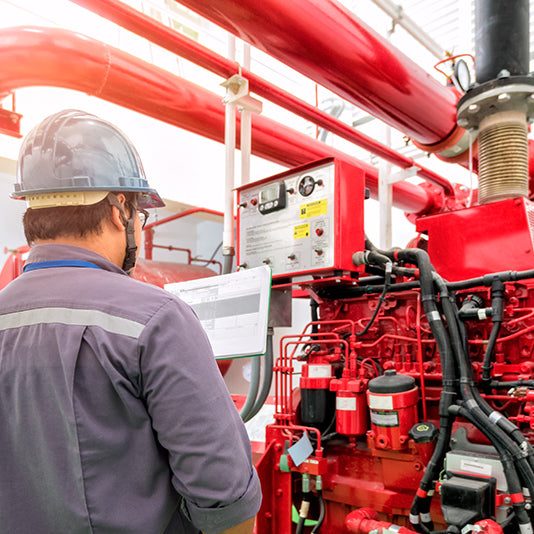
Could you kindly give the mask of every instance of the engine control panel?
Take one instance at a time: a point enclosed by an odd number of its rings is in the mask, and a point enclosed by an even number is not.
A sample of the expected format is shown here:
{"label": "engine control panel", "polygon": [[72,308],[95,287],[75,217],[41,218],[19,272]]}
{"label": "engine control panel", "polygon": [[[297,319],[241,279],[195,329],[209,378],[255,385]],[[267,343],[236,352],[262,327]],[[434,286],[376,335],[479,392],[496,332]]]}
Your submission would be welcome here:
{"label": "engine control panel", "polygon": [[238,188],[238,265],[242,268],[251,268],[266,264],[270,266],[274,277],[322,274],[336,271],[355,272],[361,269],[352,265],[352,253],[364,248],[363,206],[365,194],[365,171],[336,158],[327,158]]}

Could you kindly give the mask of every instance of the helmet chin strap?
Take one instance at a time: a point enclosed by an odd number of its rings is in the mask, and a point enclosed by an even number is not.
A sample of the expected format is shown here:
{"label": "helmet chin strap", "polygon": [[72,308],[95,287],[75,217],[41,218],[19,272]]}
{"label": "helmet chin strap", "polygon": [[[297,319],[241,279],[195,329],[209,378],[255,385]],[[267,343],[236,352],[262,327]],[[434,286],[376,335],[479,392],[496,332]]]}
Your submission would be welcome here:
{"label": "helmet chin strap", "polygon": [[130,217],[130,218],[126,220],[126,238],[127,240],[125,256],[122,268],[128,275],[131,275],[132,271],[135,266],[136,262],[137,251],[137,247],[135,239],[135,222],[134,217]]}
{"label": "helmet chin strap", "polygon": [[109,203],[119,209],[122,221],[125,227],[126,235],[126,246],[125,255],[122,267],[122,269],[130,276],[134,267],[135,267],[137,254],[137,248],[135,237],[135,211],[131,214],[130,218],[127,218],[122,205],[114,194],[110,193],[107,197]]}

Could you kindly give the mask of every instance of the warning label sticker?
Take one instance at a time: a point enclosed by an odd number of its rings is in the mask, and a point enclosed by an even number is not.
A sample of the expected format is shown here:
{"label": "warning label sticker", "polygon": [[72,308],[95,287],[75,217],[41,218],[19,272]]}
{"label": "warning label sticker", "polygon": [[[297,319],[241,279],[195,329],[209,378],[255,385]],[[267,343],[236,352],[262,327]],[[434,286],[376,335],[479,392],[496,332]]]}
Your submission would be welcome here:
{"label": "warning label sticker", "polygon": [[327,199],[324,199],[316,201],[310,203],[301,205],[300,208],[300,219],[304,219],[307,218],[325,214],[327,213]]}
{"label": "warning label sticker", "polygon": [[294,226],[293,231],[293,235],[294,239],[299,239],[307,237],[310,235],[310,227],[309,223],[305,223]]}

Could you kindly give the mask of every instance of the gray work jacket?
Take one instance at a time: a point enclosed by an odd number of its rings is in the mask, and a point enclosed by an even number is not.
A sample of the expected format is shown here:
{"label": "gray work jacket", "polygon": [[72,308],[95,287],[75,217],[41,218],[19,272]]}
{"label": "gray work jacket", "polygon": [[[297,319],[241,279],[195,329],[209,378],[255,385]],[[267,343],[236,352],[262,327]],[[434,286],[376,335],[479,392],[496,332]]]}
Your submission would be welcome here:
{"label": "gray work jacket", "polygon": [[90,262],[97,267],[51,267],[25,272],[0,292],[0,534],[142,534],[220,532],[257,514],[262,494],[252,462],[249,439],[216,365],[206,336],[192,310],[171,294],[150,285],[133,280],[111,262],[93,252],[75,246],[48,244],[32,248],[27,264],[67,259]]}

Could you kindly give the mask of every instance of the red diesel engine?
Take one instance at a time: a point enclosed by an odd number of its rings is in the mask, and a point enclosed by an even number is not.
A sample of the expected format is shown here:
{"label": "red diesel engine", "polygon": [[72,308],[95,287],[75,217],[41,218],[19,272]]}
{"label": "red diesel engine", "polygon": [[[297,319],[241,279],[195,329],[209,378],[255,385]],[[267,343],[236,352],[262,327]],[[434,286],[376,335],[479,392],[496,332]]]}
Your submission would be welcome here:
{"label": "red diesel engine", "polygon": [[419,238],[412,241],[414,248],[379,250],[364,236],[365,165],[360,169],[335,159],[324,160],[239,188],[238,244],[240,268],[269,264],[273,272],[273,289],[293,287],[293,297],[310,297],[312,319],[301,334],[282,337],[275,364],[275,423],[267,426],[264,452],[257,465],[264,489],[264,501],[257,519],[257,534],[412,533],[532,533],[534,482],[534,206],[529,197],[527,124],[534,112],[534,83],[529,71],[528,1],[477,0],[476,81],[457,103],[457,124],[478,137],[479,190],[469,208],[447,207],[448,211],[415,220]]}
{"label": "red diesel engine", "polygon": [[[413,248],[378,250],[365,236],[363,218],[366,194],[364,170],[337,159],[325,159],[240,188],[238,192],[238,263],[241,269],[270,264],[273,274],[273,291],[292,287],[294,297],[310,298],[312,319],[301,334],[282,337],[275,363],[275,423],[267,426],[265,450],[257,465],[265,496],[256,524],[257,534],[412,533],[532,533],[532,496],[534,492],[534,357],[534,206],[528,198],[528,166],[484,165],[489,160],[525,160],[527,107],[523,102],[533,83],[517,72],[496,81],[483,79],[458,102],[459,121],[479,130],[480,191],[478,205],[417,220],[419,235]],[[502,142],[506,136],[513,148],[511,156]],[[495,113],[496,101],[507,103]]]}

